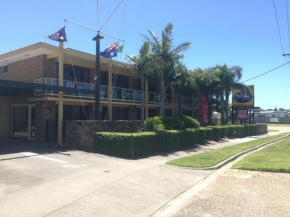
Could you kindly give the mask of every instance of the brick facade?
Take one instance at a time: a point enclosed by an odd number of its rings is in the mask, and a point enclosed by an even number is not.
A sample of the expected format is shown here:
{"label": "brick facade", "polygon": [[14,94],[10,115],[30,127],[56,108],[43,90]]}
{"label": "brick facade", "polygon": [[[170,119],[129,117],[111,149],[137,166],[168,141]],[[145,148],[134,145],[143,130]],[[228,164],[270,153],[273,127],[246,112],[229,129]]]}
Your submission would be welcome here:
{"label": "brick facade", "polygon": [[39,56],[38,56],[22,60],[11,63],[8,63],[8,72],[0,74],[0,79],[11,80],[13,81],[34,82],[34,79],[47,77],[54,78],[56,77],[56,63],[55,59],[46,59],[46,55],[41,55]]}

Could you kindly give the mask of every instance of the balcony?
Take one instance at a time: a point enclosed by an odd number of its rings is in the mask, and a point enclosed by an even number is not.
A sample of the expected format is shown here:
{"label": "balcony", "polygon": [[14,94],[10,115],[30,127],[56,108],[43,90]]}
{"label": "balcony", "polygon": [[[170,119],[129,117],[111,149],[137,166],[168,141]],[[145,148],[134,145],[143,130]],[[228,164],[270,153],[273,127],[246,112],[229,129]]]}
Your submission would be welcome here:
{"label": "balcony", "polygon": [[[124,88],[112,87],[112,101],[122,102],[135,103],[141,104],[141,90],[137,90]],[[84,89],[95,90],[95,84],[64,80],[64,86],[66,87]],[[94,100],[94,94],[86,94],[78,93],[80,94],[70,93],[64,92],[63,94],[64,98],[83,99]],[[54,91],[44,90],[35,90],[34,95],[37,97],[58,97],[58,92]],[[41,79],[35,79],[34,83],[58,86],[59,82],[58,79],[50,78],[43,78]],[[156,104],[156,105],[160,104],[160,94],[155,92],[148,92],[148,104]],[[108,86],[101,86],[101,91],[100,96],[101,100],[106,101],[108,100]],[[192,99],[189,97],[183,97],[183,107],[192,107]],[[165,105],[170,106],[172,102],[171,95],[167,94],[165,97]]]}

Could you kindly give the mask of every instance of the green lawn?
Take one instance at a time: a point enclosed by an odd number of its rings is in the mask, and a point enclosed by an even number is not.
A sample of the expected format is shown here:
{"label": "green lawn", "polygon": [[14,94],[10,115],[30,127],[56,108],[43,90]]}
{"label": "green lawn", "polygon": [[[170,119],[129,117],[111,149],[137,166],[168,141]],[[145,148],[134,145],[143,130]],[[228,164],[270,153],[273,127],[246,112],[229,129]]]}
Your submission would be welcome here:
{"label": "green lawn", "polygon": [[281,127],[290,127],[290,124],[267,124],[270,128],[271,126],[274,127],[272,126]]}
{"label": "green lawn", "polygon": [[269,132],[279,132],[279,130],[274,130],[270,129],[270,130],[267,131]]}
{"label": "green lawn", "polygon": [[249,142],[242,143],[235,145],[229,146],[214,150],[194,155],[187,157],[182,158],[167,162],[166,164],[184,167],[190,167],[197,168],[210,167],[216,165],[221,162],[229,158],[234,155],[267,142],[283,137],[286,134],[278,134],[280,135],[271,136],[254,140]]}
{"label": "green lawn", "polygon": [[275,172],[290,173],[290,139],[287,139],[280,142],[270,146],[262,150],[250,155],[239,162],[232,167],[238,169],[251,170],[260,171]]}

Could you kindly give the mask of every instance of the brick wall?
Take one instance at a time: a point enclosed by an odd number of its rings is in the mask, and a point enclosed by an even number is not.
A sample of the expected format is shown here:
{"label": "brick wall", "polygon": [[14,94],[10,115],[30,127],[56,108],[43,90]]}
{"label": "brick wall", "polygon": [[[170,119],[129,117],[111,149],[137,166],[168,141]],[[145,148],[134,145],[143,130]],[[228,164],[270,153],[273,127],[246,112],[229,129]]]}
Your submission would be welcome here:
{"label": "brick wall", "polygon": [[[38,101],[40,102],[36,102],[35,106],[36,106],[35,110],[36,118],[35,126],[36,130],[35,132],[36,136],[35,140],[41,142],[46,141],[47,127],[47,121],[49,121],[53,123],[55,123],[55,102],[53,101]],[[56,132],[53,130],[51,130],[50,134],[51,133]]]}
{"label": "brick wall", "polygon": [[[0,106],[1,110],[0,115],[0,138],[7,139],[11,137],[11,127],[12,109],[12,105],[29,104],[35,104],[35,127],[36,131],[35,132],[36,136],[35,140],[41,142],[46,141],[46,134],[47,130],[46,125],[47,121],[55,122],[55,103],[50,101],[43,101],[35,102],[27,101],[27,98],[32,96],[26,94],[22,94],[17,97],[0,97]],[[50,133],[52,134],[55,132],[52,128]]]}
{"label": "brick wall", "polygon": [[83,121],[78,120],[74,121],[65,121],[65,145],[80,148],[84,148],[93,149],[94,143],[95,133],[98,132],[137,132],[140,128],[140,121]]}
{"label": "brick wall", "polygon": [[11,63],[8,64],[8,72],[0,74],[0,79],[11,80],[13,81],[34,82],[34,79],[40,78],[47,77],[55,78],[56,74],[56,63],[55,59],[46,59],[46,55],[42,55],[38,56],[22,60]]}
{"label": "brick wall", "polygon": [[10,138],[11,130],[11,121],[12,113],[11,115],[12,105],[15,104],[34,104],[31,102],[29,102],[26,100],[29,95],[25,94],[22,94],[18,97],[0,97],[0,105],[1,109],[0,116],[0,138],[6,138],[4,139]]}

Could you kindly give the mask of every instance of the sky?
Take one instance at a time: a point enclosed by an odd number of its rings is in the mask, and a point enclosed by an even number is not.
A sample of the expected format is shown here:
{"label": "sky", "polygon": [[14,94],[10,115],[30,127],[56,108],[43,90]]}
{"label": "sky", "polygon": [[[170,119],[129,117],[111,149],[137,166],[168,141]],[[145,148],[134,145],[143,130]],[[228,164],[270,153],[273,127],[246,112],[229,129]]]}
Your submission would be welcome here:
{"label": "sky", "polygon": [[[186,41],[192,42],[191,48],[185,52],[183,61],[190,70],[200,67],[205,68],[220,64],[225,64],[229,66],[240,65],[243,69],[243,77],[241,81],[249,79],[287,62],[281,53],[290,53],[290,39],[288,32],[286,0],[275,0],[283,48],[281,48],[273,4],[273,0],[174,0],[125,0],[102,29],[103,32],[125,40],[123,53],[114,59],[125,62],[123,56],[137,54],[144,40],[141,34],[148,35],[148,30],[152,30],[159,36],[166,25],[170,22],[174,25],[173,39],[176,45]],[[97,20],[97,0],[52,0],[48,1],[32,0],[10,0],[2,3],[0,17],[1,22],[0,39],[0,54],[15,50],[41,41],[58,46],[58,43],[43,37],[57,31],[64,26],[66,27],[68,42],[65,47],[95,54],[95,43],[92,39],[95,33],[64,21],[65,18],[92,28],[97,29],[104,24],[121,0],[99,0],[99,26]],[[288,94],[290,90],[290,65],[286,65],[270,73],[245,83],[249,85],[255,85],[255,106],[265,109],[283,108],[290,109],[290,102]],[[118,40],[106,37],[101,42],[101,51],[109,45]]]}

